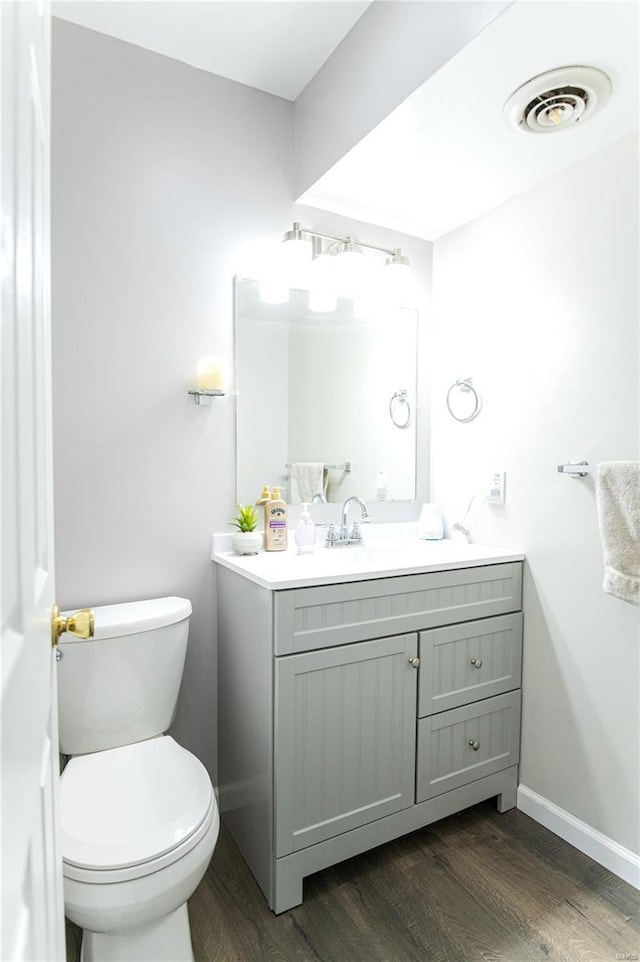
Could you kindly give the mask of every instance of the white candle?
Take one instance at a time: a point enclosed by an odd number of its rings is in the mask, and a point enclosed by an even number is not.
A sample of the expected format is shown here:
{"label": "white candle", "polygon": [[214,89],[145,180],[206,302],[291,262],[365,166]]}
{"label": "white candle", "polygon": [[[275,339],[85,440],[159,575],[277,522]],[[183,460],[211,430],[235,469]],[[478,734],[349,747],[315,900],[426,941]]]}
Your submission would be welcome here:
{"label": "white candle", "polygon": [[196,374],[196,388],[204,390],[217,390],[224,391],[226,388],[226,365],[223,358],[214,356],[202,357],[198,360]]}

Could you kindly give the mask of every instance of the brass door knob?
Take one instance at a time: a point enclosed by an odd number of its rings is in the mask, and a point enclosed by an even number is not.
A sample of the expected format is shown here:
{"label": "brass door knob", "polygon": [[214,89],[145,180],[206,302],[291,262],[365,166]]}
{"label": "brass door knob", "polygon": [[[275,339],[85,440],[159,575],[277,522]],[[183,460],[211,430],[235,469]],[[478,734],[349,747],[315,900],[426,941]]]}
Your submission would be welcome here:
{"label": "brass door knob", "polygon": [[51,614],[51,627],[52,647],[57,647],[58,641],[61,634],[66,632],[70,633],[79,638],[86,639],[93,637],[95,624],[95,618],[93,609],[87,608],[65,618],[60,615],[58,606],[53,604]]}
{"label": "brass door knob", "polygon": [[473,751],[478,751],[480,747],[480,745],[479,741],[475,740],[469,740],[468,745],[469,743],[469,747],[473,749]]}
{"label": "brass door knob", "polygon": [[480,658],[471,658],[471,663],[476,669],[480,669],[482,666],[482,659]]}
{"label": "brass door knob", "polygon": [[415,657],[408,659],[409,664],[415,669],[419,668],[420,664],[420,658],[418,657]]}

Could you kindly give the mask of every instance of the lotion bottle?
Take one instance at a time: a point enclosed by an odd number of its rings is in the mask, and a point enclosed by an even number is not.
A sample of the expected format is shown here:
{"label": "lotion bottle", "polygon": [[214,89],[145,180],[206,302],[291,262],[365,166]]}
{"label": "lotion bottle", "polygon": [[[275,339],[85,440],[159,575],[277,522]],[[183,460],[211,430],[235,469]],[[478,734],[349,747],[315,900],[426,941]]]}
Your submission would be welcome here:
{"label": "lotion bottle", "polygon": [[315,526],[310,516],[308,503],[303,503],[302,510],[295,532],[295,541],[297,548],[298,554],[312,553],[315,546]]}
{"label": "lotion bottle", "polygon": [[287,525],[288,509],[286,503],[281,497],[279,487],[274,486],[271,500],[267,501],[265,505],[265,551],[284,551],[287,547]]}
{"label": "lotion bottle", "polygon": [[267,523],[266,510],[266,506],[269,500],[271,500],[271,495],[270,486],[264,485],[259,499],[254,504],[263,508],[263,528],[266,532]]}

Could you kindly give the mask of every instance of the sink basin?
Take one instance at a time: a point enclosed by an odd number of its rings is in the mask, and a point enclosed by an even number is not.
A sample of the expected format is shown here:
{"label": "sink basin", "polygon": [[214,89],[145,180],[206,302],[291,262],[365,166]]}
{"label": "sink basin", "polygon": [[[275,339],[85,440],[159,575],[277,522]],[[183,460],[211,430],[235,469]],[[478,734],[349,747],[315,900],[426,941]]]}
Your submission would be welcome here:
{"label": "sink basin", "polygon": [[316,547],[316,552],[330,556],[332,563],[354,566],[361,564],[382,564],[389,563],[394,565],[405,562],[411,565],[425,563],[429,564],[436,558],[440,558],[453,552],[458,553],[463,544],[459,541],[436,540],[431,541],[414,538],[400,538],[388,539],[376,538],[359,545],[351,545],[339,548]]}
{"label": "sink basin", "polygon": [[382,563],[387,559],[397,559],[403,556],[408,557],[415,546],[406,542],[393,541],[385,542],[379,540],[359,545],[352,545],[340,548],[327,549],[323,547],[316,549],[330,555],[332,560],[335,558],[336,562],[351,565],[371,563]]}

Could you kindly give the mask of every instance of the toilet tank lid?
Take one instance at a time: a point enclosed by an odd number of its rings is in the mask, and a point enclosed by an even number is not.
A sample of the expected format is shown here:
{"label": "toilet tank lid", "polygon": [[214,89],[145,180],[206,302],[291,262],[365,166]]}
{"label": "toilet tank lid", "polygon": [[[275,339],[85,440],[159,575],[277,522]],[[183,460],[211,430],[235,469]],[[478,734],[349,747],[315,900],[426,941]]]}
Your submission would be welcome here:
{"label": "toilet tank lid", "polygon": [[[112,638],[151,630],[167,626],[188,618],[192,612],[192,606],[188,599],[177,597],[165,597],[155,599],[97,607],[93,609],[95,614],[94,639]],[[72,643],[77,640],[72,635],[64,634],[60,640],[61,643]],[[72,612],[66,612],[62,614],[72,614]]]}

